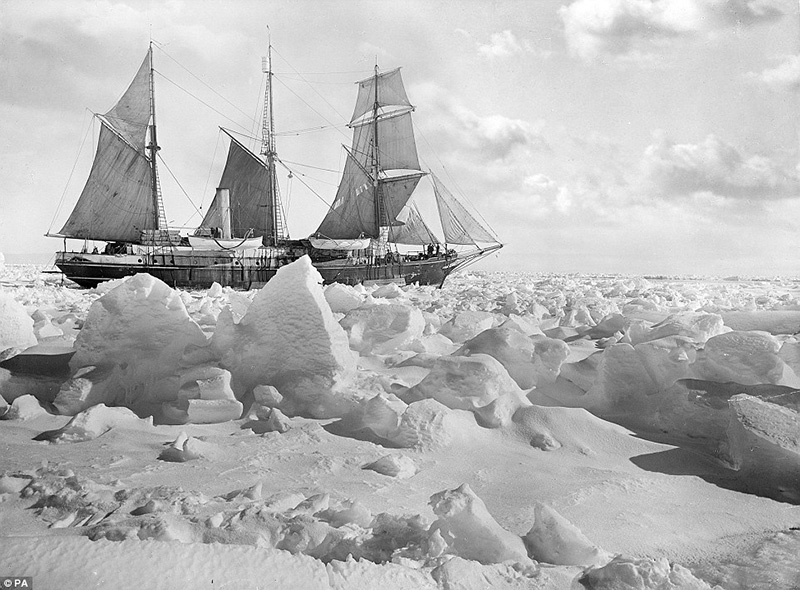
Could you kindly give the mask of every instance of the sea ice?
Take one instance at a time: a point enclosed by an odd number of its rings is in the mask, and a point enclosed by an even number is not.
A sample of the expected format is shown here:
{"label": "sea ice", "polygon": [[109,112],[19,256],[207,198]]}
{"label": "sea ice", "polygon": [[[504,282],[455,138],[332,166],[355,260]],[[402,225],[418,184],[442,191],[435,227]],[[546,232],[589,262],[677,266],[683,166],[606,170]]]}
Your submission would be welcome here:
{"label": "sea ice", "polygon": [[448,553],[485,564],[509,561],[518,563],[524,566],[532,566],[533,562],[529,557],[521,538],[502,528],[491,515],[483,502],[466,483],[455,489],[443,491],[433,495],[429,502],[438,518],[431,527],[430,534],[438,532],[445,541]]}
{"label": "sea ice", "polygon": [[462,343],[476,336],[482,331],[500,324],[506,318],[484,311],[465,311],[460,313],[442,325],[439,332],[454,342]]}
{"label": "sea ice", "polygon": [[477,354],[487,354],[500,362],[520,388],[529,389],[537,385],[540,380],[551,382],[555,381],[561,366],[569,354],[569,346],[562,341],[537,335],[529,338],[519,331],[506,327],[487,329],[465,343],[453,356],[469,356]]}
{"label": "sea ice", "polygon": [[635,559],[618,556],[606,565],[598,568],[591,568],[579,578],[577,583],[584,588],[595,590],[713,590],[710,585],[694,576],[689,570],[677,564],[670,564],[668,560],[663,558],[653,559],[644,558],[640,559]]}
{"label": "sea ice", "polygon": [[152,427],[152,418],[141,419],[129,409],[122,407],[108,407],[103,404],[98,404],[72,417],[65,426],[57,430],[44,432],[37,436],[35,440],[45,440],[58,443],[69,442],[81,442],[94,439],[115,428],[126,429],[140,429]]}
{"label": "sea ice", "polygon": [[364,301],[364,296],[355,289],[353,287],[339,283],[331,283],[324,288],[324,296],[330,307],[332,312],[345,314],[360,306]]}
{"label": "sea ice", "polygon": [[34,331],[34,322],[27,312],[24,306],[19,303],[10,295],[0,290],[0,353],[11,347],[22,349],[35,345],[37,341]]}
{"label": "sea ice", "polygon": [[723,382],[736,382],[745,385],[763,384],[768,383],[800,388],[800,379],[779,356],[780,343],[775,336],[762,332],[729,332],[709,338],[691,369],[698,379]]}
{"label": "sea ice", "polygon": [[339,322],[348,333],[350,348],[364,355],[375,354],[387,354],[396,350],[406,348],[413,341],[421,337],[425,326],[425,321],[421,312],[413,306],[398,302],[366,304],[347,313]]}
{"label": "sea ice", "polygon": [[3,418],[11,420],[18,420],[22,421],[32,419],[42,415],[47,415],[46,411],[35,397],[29,394],[18,397],[14,399]]}
{"label": "sea ice", "polygon": [[284,397],[282,407],[292,413],[305,413],[320,417],[341,416],[350,404],[333,388],[355,371],[355,357],[348,345],[347,335],[334,318],[321,287],[322,278],[306,256],[282,268],[256,295],[246,314],[239,323],[218,324],[211,343],[221,357],[222,366],[233,374],[233,390],[241,397],[258,385],[274,385]]}
{"label": "sea ice", "polygon": [[504,394],[522,396],[522,391],[512,379],[501,363],[487,354],[476,354],[472,356],[444,356],[437,359],[428,375],[419,383],[404,393],[400,397],[406,401],[417,401],[423,399],[435,399],[449,408],[471,410],[485,406]]}
{"label": "sea ice", "polygon": [[86,321],[75,342],[75,354],[70,362],[73,371],[90,366],[103,370],[114,369],[115,386],[119,391],[114,400],[130,407],[174,399],[178,388],[177,370],[187,345],[205,345],[206,338],[198,324],[190,317],[179,294],[161,281],[147,274],[139,274],[129,278],[95,301],[90,308]]}
{"label": "sea ice", "polygon": [[535,507],[535,518],[534,525],[524,537],[524,541],[532,558],[540,562],[558,565],[597,566],[606,564],[611,560],[611,556],[591,542],[580,530],[550,507],[538,502]]}
{"label": "sea ice", "polygon": [[362,468],[374,471],[380,474],[401,479],[407,479],[414,476],[417,472],[417,467],[413,460],[407,455],[386,455],[377,460],[366,465]]}
{"label": "sea ice", "polygon": [[796,502],[800,501],[800,489],[797,484],[800,479],[800,413],[792,409],[774,404],[746,394],[733,396],[729,401],[731,418],[728,429],[729,451],[734,467],[751,482],[751,487],[759,489],[770,488],[783,491],[779,494]]}

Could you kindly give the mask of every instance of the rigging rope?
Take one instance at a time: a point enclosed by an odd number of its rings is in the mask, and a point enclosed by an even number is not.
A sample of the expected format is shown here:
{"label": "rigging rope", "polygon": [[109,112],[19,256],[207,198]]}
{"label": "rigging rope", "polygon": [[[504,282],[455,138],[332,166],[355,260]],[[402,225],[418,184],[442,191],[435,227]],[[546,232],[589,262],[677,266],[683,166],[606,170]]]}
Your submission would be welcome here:
{"label": "rigging rope", "polygon": [[52,229],[52,228],[64,202],[68,188],[75,171],[79,159],[88,136],[93,127],[94,121],[94,114],[90,109],[86,108],[85,110],[92,114],[82,139],[74,162],[63,191],[48,228],[48,235]]}
{"label": "rigging rope", "polygon": [[173,179],[176,183],[197,212],[198,214],[202,215],[201,211],[198,208],[189,196],[188,194],[164,160],[159,153],[157,154],[160,161],[167,170]]}
{"label": "rigging rope", "polygon": [[183,65],[170,55],[166,51],[161,43],[154,41],[157,47],[160,51],[202,84],[227,103],[246,117],[250,116],[237,106],[222,95]]}
{"label": "rigging rope", "polygon": [[[282,59],[283,59],[296,75],[300,76],[301,78],[312,90],[316,94],[343,120],[348,120],[336,108],[305,79],[300,72],[298,72],[273,46],[273,51]],[[338,127],[330,121],[325,116],[320,113],[306,101],[285,84],[280,78],[277,79],[291,92],[312,110],[325,120],[330,125],[338,129]],[[344,132],[339,129],[340,133],[347,136]]]}
{"label": "rigging rope", "polygon": [[154,72],[158,73],[161,78],[167,81],[213,111],[240,128],[245,129],[245,127],[236,121],[232,119],[195,95],[172,80],[166,77],[164,74],[157,70],[154,70]]}

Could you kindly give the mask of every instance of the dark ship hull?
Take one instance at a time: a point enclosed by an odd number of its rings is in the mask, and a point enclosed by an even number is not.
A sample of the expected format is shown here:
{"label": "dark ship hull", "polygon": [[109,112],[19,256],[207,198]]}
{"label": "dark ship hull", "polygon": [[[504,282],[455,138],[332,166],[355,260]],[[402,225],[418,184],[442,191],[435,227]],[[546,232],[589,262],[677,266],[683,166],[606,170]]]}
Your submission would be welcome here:
{"label": "dark ship hull", "polygon": [[[118,261],[103,260],[108,256],[63,252],[58,255],[56,265],[67,278],[81,286],[92,288],[105,281],[122,278],[139,273],[148,273],[174,288],[195,289],[209,289],[215,282],[221,285],[244,290],[262,287],[275,275],[280,265],[270,265],[268,260],[258,259],[229,260],[211,264],[198,264],[174,262],[168,256],[146,257],[124,256]],[[390,282],[440,286],[448,275],[457,265],[456,258],[440,256],[419,260],[403,260],[396,262],[364,263],[353,264],[345,260],[321,261],[313,263],[322,276],[324,284],[336,282],[351,285]]]}

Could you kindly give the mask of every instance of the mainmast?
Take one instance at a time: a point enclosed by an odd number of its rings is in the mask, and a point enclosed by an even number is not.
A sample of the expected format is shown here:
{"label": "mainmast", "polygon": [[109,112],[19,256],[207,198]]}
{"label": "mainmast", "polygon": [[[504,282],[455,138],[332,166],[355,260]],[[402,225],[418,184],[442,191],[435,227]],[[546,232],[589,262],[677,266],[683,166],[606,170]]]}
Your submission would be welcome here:
{"label": "mainmast", "polygon": [[376,63],[374,71],[374,99],[372,112],[373,138],[372,163],[373,189],[373,196],[375,216],[375,231],[376,239],[380,240],[381,234],[381,227],[382,211],[380,195],[379,176],[380,169],[379,156],[378,116],[379,106],[378,79],[378,66]]}
{"label": "mainmast", "polygon": [[[152,49],[152,40],[149,47],[149,52],[150,71],[149,78],[151,122],[150,129],[150,143],[146,146],[150,153],[151,179],[151,191],[153,206],[153,229],[157,231],[160,227],[161,207],[158,178],[157,174],[156,155],[160,148],[157,144],[154,85],[153,50]],[[155,231],[152,238],[155,239]]]}
{"label": "mainmast", "polygon": [[269,245],[277,244],[280,232],[277,211],[278,205],[276,168],[275,163],[276,151],[272,86],[273,75],[271,53],[272,53],[271,40],[268,47],[268,56],[262,59],[262,70],[267,76],[264,105],[264,112],[262,120],[262,144],[261,155],[265,156],[268,170],[269,181],[266,210],[267,227],[271,228],[272,235],[264,236]]}

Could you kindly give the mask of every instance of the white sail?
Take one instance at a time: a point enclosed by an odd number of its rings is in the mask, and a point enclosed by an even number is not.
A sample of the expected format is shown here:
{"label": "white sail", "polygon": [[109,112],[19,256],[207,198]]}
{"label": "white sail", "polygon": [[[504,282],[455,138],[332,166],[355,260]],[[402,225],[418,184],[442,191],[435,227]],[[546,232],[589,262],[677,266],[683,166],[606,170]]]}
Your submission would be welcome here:
{"label": "white sail", "polygon": [[[270,208],[276,206],[269,198],[270,175],[266,164],[223,129],[231,140],[227,159],[218,187],[229,189],[230,201],[231,234],[235,238],[242,238],[248,236],[272,236],[274,231],[272,224],[273,217]],[[223,227],[223,217],[220,203],[215,196],[201,224],[202,228]]]}
{"label": "white sail", "polygon": [[500,242],[481,223],[477,221],[471,213],[444,187],[436,176],[432,175],[434,182],[434,189],[446,242],[450,244],[473,245],[480,243],[488,243],[495,244]]}
{"label": "white sail", "polygon": [[150,162],[143,154],[135,150],[103,123],[101,130],[94,162],[85,186],[77,203],[70,216],[60,232],[61,236],[86,239],[127,242],[140,242],[142,230],[154,229],[154,218]]}
{"label": "white sail", "polygon": [[142,242],[142,233],[160,229],[153,193],[153,163],[144,153],[148,127],[152,118],[151,77],[152,50],[149,50],[130,86],[112,109],[100,118],[101,126],[96,153],[88,179],[72,213],[59,233],[66,237],[125,242]]}

